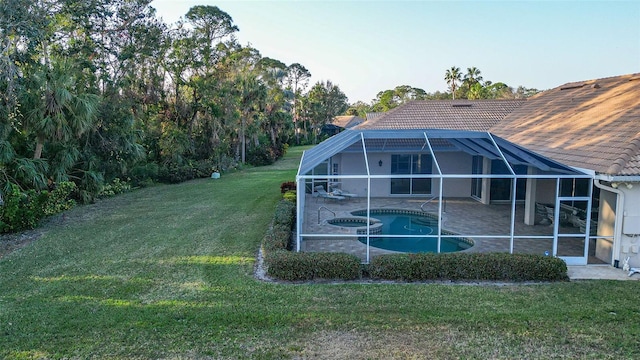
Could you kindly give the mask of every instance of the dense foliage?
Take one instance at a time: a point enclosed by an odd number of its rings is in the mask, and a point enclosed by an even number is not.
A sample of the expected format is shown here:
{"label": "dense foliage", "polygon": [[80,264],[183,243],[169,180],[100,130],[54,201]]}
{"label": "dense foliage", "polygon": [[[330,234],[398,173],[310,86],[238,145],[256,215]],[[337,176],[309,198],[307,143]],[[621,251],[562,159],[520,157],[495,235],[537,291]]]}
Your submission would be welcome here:
{"label": "dense foliage", "polygon": [[16,184],[9,184],[9,192],[5,192],[4,202],[0,208],[0,232],[8,232],[34,228],[43,217],[58,214],[75,206],[75,201],[70,198],[70,194],[75,190],[76,186],[74,182],[60,182],[55,189],[49,190],[45,190],[38,192],[32,189],[23,192]]}
{"label": "dense foliage", "polygon": [[[256,165],[271,164],[284,153],[297,134],[298,142],[314,142],[323,123],[347,109],[346,96],[331,82],[316,83],[312,91],[306,92],[311,73],[301,64],[286,65],[278,60],[262,57],[257,49],[239,44],[234,36],[239,30],[230,15],[215,6],[193,6],[177,24],[167,25],[157,18],[150,0],[98,0],[90,2],[75,0],[5,0],[0,3],[0,192],[6,198],[17,192],[30,199],[47,189],[69,180],[77,186],[72,195],[77,200],[89,202],[100,196],[109,196],[123,188],[143,186],[157,181],[175,183],[238,167],[245,163]],[[32,227],[34,221],[24,220]]]}

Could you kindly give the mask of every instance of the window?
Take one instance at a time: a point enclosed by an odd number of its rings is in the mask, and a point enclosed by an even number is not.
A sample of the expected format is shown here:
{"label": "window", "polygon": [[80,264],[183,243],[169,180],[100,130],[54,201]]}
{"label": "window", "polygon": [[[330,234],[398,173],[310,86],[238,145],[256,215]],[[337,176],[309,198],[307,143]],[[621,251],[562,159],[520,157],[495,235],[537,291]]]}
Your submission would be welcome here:
{"label": "window", "polygon": [[[432,158],[430,154],[413,154],[409,155],[391,155],[391,175],[400,175],[405,174],[409,175],[418,174],[432,174]],[[431,178],[393,178],[391,181],[391,194],[431,194]]]}
{"label": "window", "polygon": [[[492,202],[503,202],[512,200],[512,194],[513,190],[512,185],[512,179],[508,178],[492,178],[490,186],[490,197]],[[491,174],[510,174],[510,171],[504,161],[500,160],[492,160],[491,167]],[[516,186],[516,200],[520,201],[524,201],[526,194],[526,179],[517,179]],[[519,175],[527,174],[527,165],[512,165],[514,172]]]}

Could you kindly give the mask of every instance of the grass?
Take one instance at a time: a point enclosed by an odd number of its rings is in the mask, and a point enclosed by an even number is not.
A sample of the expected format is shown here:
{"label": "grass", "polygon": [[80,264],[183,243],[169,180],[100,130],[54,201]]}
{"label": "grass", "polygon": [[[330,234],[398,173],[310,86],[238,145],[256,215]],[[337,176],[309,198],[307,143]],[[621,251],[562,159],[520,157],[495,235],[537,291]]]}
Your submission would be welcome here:
{"label": "grass", "polygon": [[205,179],[181,184],[147,188],[72,210],[62,219],[47,224],[40,239],[0,259],[0,359],[233,359],[330,358],[373,359],[466,358],[470,359],[519,358],[640,358],[640,282],[592,281],[530,285],[484,286],[431,284],[314,284],[294,285],[260,282],[253,277],[254,257],[279,197],[279,183],[293,179],[301,149],[291,149],[287,157],[277,165],[225,174],[218,180]]}

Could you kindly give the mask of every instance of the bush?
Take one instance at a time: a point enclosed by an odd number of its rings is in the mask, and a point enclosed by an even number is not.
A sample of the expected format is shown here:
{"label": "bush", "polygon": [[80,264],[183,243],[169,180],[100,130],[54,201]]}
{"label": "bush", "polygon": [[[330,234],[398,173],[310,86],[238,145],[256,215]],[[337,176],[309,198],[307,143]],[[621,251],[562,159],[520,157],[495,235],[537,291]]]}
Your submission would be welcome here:
{"label": "bush", "polygon": [[283,199],[288,202],[295,204],[297,200],[297,194],[295,190],[289,190],[291,191],[287,191],[283,196]]}
{"label": "bush", "polygon": [[271,228],[266,233],[262,243],[268,275],[282,280],[297,281],[317,279],[338,279],[349,280],[361,278],[361,268],[360,259],[355,256],[342,253],[300,253],[288,251],[292,249],[292,241],[291,231],[295,221],[295,205],[289,201],[283,200],[278,203],[275,211]]}
{"label": "bush", "polygon": [[210,160],[200,160],[196,161],[189,161],[181,164],[173,162],[164,163],[158,172],[158,180],[165,183],[179,183],[198,178],[205,178],[210,177],[212,172],[219,167],[212,161]]}
{"label": "bush", "polygon": [[33,190],[22,192],[18,185],[14,184],[10,184],[10,190],[5,193],[3,199],[4,203],[1,208],[0,225],[0,231],[3,233],[35,228],[43,215],[42,207],[45,201],[44,196],[38,194]]}
{"label": "bush", "polygon": [[287,181],[289,182],[283,182],[280,187],[281,191],[283,194],[289,191],[293,190],[295,191],[297,187],[296,183],[292,181]]}
{"label": "bush", "polygon": [[187,181],[196,178],[196,170],[191,165],[187,164],[182,165],[174,163],[168,163],[161,167],[158,173],[158,180],[165,183],[179,183]]}
{"label": "bush", "polygon": [[213,172],[217,170],[217,165],[213,161],[209,160],[198,160],[192,165],[195,169],[195,178],[205,178],[210,177]]}
{"label": "bush", "polygon": [[124,181],[118,178],[114,178],[111,183],[104,185],[103,188],[97,196],[101,198],[107,197],[114,196],[131,190],[131,185],[126,181]]}
{"label": "bush", "polygon": [[158,179],[159,169],[158,164],[151,162],[143,164],[140,164],[133,167],[129,174],[132,182],[136,186],[144,186],[149,184]]}
{"label": "bush", "polygon": [[263,246],[264,250],[268,252],[280,250],[291,250],[291,230],[289,227],[282,225],[274,225],[266,234],[263,240]]}
{"label": "bush", "polygon": [[60,182],[55,188],[55,189],[49,192],[45,192],[46,199],[43,205],[43,215],[46,216],[54,215],[73,208],[76,204],[74,200],[70,198],[72,194],[77,188],[76,184],[72,182]]}
{"label": "bush", "polygon": [[293,227],[295,216],[296,205],[289,201],[282,200],[277,204],[273,220],[273,226],[282,225],[287,227],[291,230]]}
{"label": "bush", "polygon": [[270,165],[274,163],[278,159],[278,155],[276,151],[272,148],[251,148],[247,153],[246,162],[252,165],[257,166],[261,166]]}
{"label": "bush", "polygon": [[15,184],[10,184],[8,192],[4,194],[3,199],[4,203],[0,208],[0,232],[4,233],[32,229],[38,226],[40,220],[46,216],[53,215],[69,209],[76,205],[75,201],[70,198],[71,193],[76,189],[76,185],[72,182],[61,182],[51,191],[46,191],[37,192],[34,190],[28,190],[24,192]]}
{"label": "bush", "polygon": [[266,258],[268,268],[267,273],[269,276],[283,280],[292,281],[301,281],[317,279],[334,279],[351,280],[358,279],[361,275],[360,259],[355,256],[343,253],[295,253],[282,250],[270,252]]}
{"label": "bush", "polygon": [[487,253],[470,253],[430,254],[401,254],[383,255],[373,258],[368,268],[372,277],[381,279],[411,281],[440,280],[474,280],[497,281],[562,281],[568,279],[566,263],[558,258],[527,254]]}

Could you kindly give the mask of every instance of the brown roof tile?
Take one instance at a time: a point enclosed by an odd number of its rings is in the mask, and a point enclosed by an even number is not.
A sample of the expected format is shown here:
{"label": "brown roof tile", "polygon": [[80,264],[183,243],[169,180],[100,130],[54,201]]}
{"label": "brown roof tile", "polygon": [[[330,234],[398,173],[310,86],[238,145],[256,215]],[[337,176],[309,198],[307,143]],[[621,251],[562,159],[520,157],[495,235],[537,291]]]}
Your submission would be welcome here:
{"label": "brown roof tile", "polygon": [[365,121],[363,118],[356,116],[335,116],[332,122],[333,125],[343,128],[350,128],[358,125]]}
{"label": "brown roof tile", "polygon": [[490,129],[492,133],[565,164],[594,170],[600,173],[615,175],[640,175],[640,73],[621,76],[566,84],[534,96]]}
{"label": "brown roof tile", "polygon": [[374,118],[370,119],[356,128],[360,129],[440,129],[486,131],[526,101],[524,100],[452,100],[436,101],[429,100],[425,101],[412,101]]}

